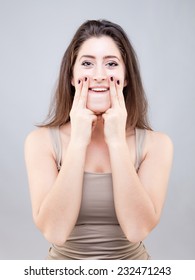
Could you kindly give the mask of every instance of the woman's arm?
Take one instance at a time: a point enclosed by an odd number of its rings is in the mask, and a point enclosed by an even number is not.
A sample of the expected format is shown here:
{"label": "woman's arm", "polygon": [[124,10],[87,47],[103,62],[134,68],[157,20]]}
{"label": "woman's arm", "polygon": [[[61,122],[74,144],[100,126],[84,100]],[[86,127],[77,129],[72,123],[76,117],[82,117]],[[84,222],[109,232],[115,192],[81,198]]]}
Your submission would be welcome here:
{"label": "woman's arm", "polygon": [[80,146],[74,143],[70,143],[67,148],[59,174],[57,170],[56,163],[51,151],[52,149],[48,143],[50,142],[48,129],[43,128],[33,132],[27,137],[25,145],[25,156],[29,182],[31,197],[34,222],[48,241],[59,245],[64,243],[72,230],[76,222],[80,208],[82,193],[83,172],[84,168],[86,150],[85,146]]}
{"label": "woman's arm", "polygon": [[143,240],[147,235],[155,226],[159,220],[165,197],[172,160],[173,149],[171,141],[166,135],[149,131],[147,132],[146,143],[147,150],[145,158],[140,167],[138,175],[131,159],[132,157],[126,141],[126,123],[127,113],[123,93],[122,83],[112,78],[110,81],[110,93],[112,104],[111,108],[106,111],[103,115],[104,121],[104,132],[109,151],[113,180],[113,189],[116,212],[119,222],[125,234],[130,241],[135,242]]}
{"label": "woman's arm", "polygon": [[51,142],[49,136],[48,129],[44,128],[32,132],[27,138],[25,145],[25,157],[29,181],[33,213],[34,222],[44,235],[48,241],[60,245],[64,243],[71,232],[76,222],[80,207],[82,194],[83,176],[87,146],[90,142],[93,124],[97,118],[92,111],[86,109],[86,104],[88,88],[88,79],[81,80],[76,86],[76,90],[72,108],[70,113],[71,123],[71,131],[70,140],[67,149],[63,154],[61,170],[58,174],[55,160],[52,151]]}
{"label": "woman's arm", "polygon": [[137,242],[143,240],[159,221],[165,198],[172,161],[173,149],[171,140],[165,135],[160,133],[148,131],[146,139],[147,153],[140,167],[138,174],[137,174],[133,163],[132,163],[129,149],[126,143],[114,144],[109,145],[109,148],[111,164],[113,180],[113,185],[114,199],[117,216],[122,229],[127,237],[132,242]]}

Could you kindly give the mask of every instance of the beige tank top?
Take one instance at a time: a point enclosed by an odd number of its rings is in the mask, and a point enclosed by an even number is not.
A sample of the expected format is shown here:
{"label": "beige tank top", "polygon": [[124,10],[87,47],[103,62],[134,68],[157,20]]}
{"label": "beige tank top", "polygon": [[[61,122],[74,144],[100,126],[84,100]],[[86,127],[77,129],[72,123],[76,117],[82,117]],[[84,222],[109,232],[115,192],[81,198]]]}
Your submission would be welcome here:
{"label": "beige tank top", "polygon": [[[47,259],[57,260],[61,259],[72,260],[99,260],[136,259],[141,259],[145,260],[150,258],[142,242],[134,243],[129,242],[125,236],[121,228],[117,219],[114,204],[112,184],[112,173],[96,173],[84,172],[82,200],[79,215],[75,226],[66,242],[61,247],[54,244],[50,247]],[[145,130],[135,128],[136,138],[136,160],[135,167],[138,171],[142,158],[142,153],[145,136]],[[61,161],[62,153],[61,143],[60,139],[59,128],[50,128],[51,135],[56,157],[56,163],[59,170]]]}

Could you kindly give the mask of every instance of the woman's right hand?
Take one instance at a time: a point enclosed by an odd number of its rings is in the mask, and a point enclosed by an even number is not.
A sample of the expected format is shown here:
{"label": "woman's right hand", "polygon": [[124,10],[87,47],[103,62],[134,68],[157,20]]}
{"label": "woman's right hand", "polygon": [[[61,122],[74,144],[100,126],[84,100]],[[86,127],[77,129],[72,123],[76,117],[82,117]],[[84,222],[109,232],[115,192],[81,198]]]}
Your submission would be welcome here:
{"label": "woman's right hand", "polygon": [[86,108],[88,90],[89,82],[89,78],[85,77],[85,78],[79,80],[75,86],[76,89],[74,98],[72,106],[70,113],[71,131],[71,136],[70,141],[77,144],[86,146],[90,143],[91,139],[92,129],[95,124],[97,120],[97,116],[95,115],[93,111],[90,110]]}

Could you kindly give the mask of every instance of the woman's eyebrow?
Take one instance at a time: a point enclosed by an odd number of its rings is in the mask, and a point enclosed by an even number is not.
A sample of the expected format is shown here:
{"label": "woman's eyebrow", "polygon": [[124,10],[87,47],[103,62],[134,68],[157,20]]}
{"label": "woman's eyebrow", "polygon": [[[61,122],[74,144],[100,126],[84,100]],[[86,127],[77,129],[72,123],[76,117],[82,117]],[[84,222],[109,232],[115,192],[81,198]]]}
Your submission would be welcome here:
{"label": "woman's eyebrow", "polygon": [[[116,59],[120,61],[120,60],[117,56],[113,55],[106,55],[108,56],[104,56],[103,59]],[[82,58],[87,58],[96,59],[96,57],[91,55],[82,55],[79,60],[84,59]]]}

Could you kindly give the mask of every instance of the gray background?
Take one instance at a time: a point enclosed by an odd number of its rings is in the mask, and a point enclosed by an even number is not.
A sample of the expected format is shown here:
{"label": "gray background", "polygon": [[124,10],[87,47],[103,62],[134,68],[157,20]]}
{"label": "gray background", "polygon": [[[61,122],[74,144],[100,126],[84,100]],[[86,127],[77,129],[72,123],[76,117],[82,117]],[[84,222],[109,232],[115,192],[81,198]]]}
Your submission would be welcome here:
{"label": "gray background", "polygon": [[27,134],[34,128],[34,124],[41,122],[45,117],[47,113],[53,88],[58,76],[61,59],[66,48],[78,26],[86,20],[104,18],[120,24],[127,32],[137,52],[140,61],[142,77],[150,105],[150,119],[154,129],[165,132],[172,138],[175,149],[174,161],[169,186],[168,195],[160,223],[145,241],[147,247],[153,259],[195,259],[195,217],[195,191],[194,187],[195,177],[194,165],[195,147],[194,114],[195,96],[194,76],[195,72],[195,1],[185,0],[131,0],[127,1],[99,0],[95,1],[31,0],[0,0],[0,7],[0,130],[1,134],[0,159],[0,259],[45,259],[49,245],[35,227],[32,221],[30,200],[23,151],[24,140]]}

